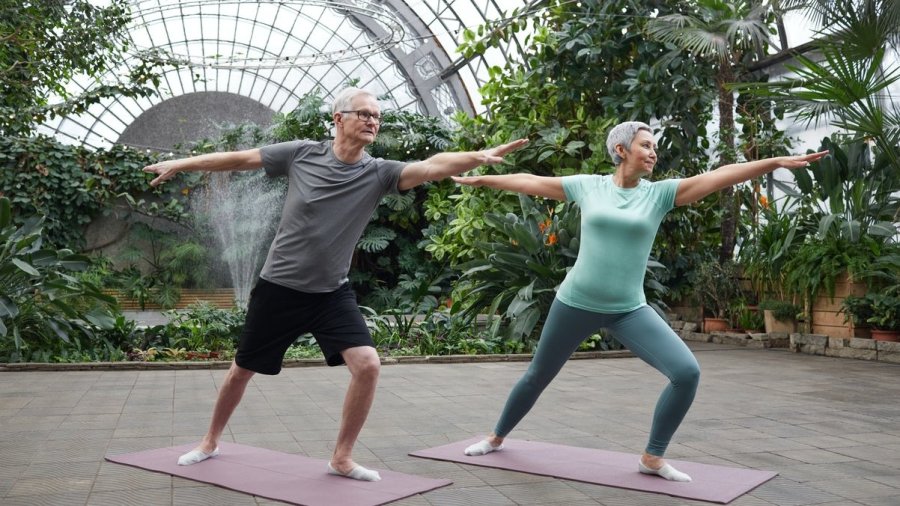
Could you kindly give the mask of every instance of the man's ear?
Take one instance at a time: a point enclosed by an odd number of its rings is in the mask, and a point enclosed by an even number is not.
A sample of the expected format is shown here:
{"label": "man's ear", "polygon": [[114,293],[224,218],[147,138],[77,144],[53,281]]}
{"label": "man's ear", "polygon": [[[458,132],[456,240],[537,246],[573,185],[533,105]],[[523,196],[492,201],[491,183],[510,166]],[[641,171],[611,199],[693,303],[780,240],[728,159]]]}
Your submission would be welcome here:
{"label": "man's ear", "polygon": [[336,127],[337,127],[342,124],[342,113],[338,112],[334,112],[336,113],[333,113],[333,119],[335,126]]}

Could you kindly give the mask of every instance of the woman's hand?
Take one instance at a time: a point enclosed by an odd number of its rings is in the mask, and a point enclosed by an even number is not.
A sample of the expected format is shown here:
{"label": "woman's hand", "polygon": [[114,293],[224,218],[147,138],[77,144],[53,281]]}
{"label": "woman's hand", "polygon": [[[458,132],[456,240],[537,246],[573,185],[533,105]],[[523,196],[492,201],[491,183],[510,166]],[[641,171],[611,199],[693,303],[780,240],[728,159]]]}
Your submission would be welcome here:
{"label": "woman's hand", "polygon": [[454,176],[450,178],[458,184],[476,187],[482,187],[485,183],[482,176]]}
{"label": "woman's hand", "polygon": [[788,169],[794,169],[808,166],[810,162],[817,161],[829,153],[829,151],[825,151],[804,155],[800,155],[779,157],[778,162],[779,166]]}

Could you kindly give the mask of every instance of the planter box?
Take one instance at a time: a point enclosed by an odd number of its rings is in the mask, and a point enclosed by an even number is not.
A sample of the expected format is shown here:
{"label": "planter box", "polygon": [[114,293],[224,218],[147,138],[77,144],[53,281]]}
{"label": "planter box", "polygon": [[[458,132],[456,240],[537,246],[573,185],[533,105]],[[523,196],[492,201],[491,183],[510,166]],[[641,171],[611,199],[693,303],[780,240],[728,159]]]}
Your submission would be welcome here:
{"label": "planter box", "polygon": [[778,320],[775,318],[772,310],[763,310],[765,329],[766,333],[770,334],[777,333],[789,334],[797,332],[797,324],[795,320],[786,321]]}
{"label": "planter box", "polygon": [[811,313],[811,334],[822,334],[834,337],[846,338],[855,337],[863,337],[851,323],[845,323],[845,315],[841,310],[842,302],[848,295],[863,296],[867,290],[865,284],[851,281],[845,273],[836,280],[834,298],[821,293],[812,304]]}

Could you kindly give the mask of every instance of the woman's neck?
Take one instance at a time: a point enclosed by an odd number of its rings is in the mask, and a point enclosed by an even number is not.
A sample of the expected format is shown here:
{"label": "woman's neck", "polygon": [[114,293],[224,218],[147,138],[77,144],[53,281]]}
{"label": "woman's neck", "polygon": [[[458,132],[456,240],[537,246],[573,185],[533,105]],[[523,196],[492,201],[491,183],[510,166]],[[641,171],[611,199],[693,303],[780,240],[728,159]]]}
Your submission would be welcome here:
{"label": "woman's neck", "polygon": [[642,175],[636,171],[630,170],[623,165],[619,165],[612,177],[613,183],[620,188],[634,188],[638,186]]}

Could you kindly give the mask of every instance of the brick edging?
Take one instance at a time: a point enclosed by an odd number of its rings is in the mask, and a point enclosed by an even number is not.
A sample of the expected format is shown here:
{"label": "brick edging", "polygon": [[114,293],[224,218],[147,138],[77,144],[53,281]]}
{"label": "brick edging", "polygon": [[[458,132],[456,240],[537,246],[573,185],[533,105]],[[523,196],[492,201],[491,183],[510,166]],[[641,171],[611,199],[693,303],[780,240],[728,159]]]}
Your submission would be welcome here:
{"label": "brick edging", "polygon": [[[22,363],[0,364],[0,372],[43,371],[125,370],[187,370],[226,369],[231,366],[231,361],[189,361],[167,362],[121,362],[42,363]],[[523,362],[532,360],[533,354],[497,354],[495,355],[449,355],[382,357],[381,361],[382,365],[416,364],[441,364],[495,362]],[[634,357],[632,353],[626,350],[600,351],[577,352],[572,355],[571,360],[590,359],[623,358]],[[283,368],[306,367],[319,367],[326,366],[324,359],[288,359],[283,362]]]}

